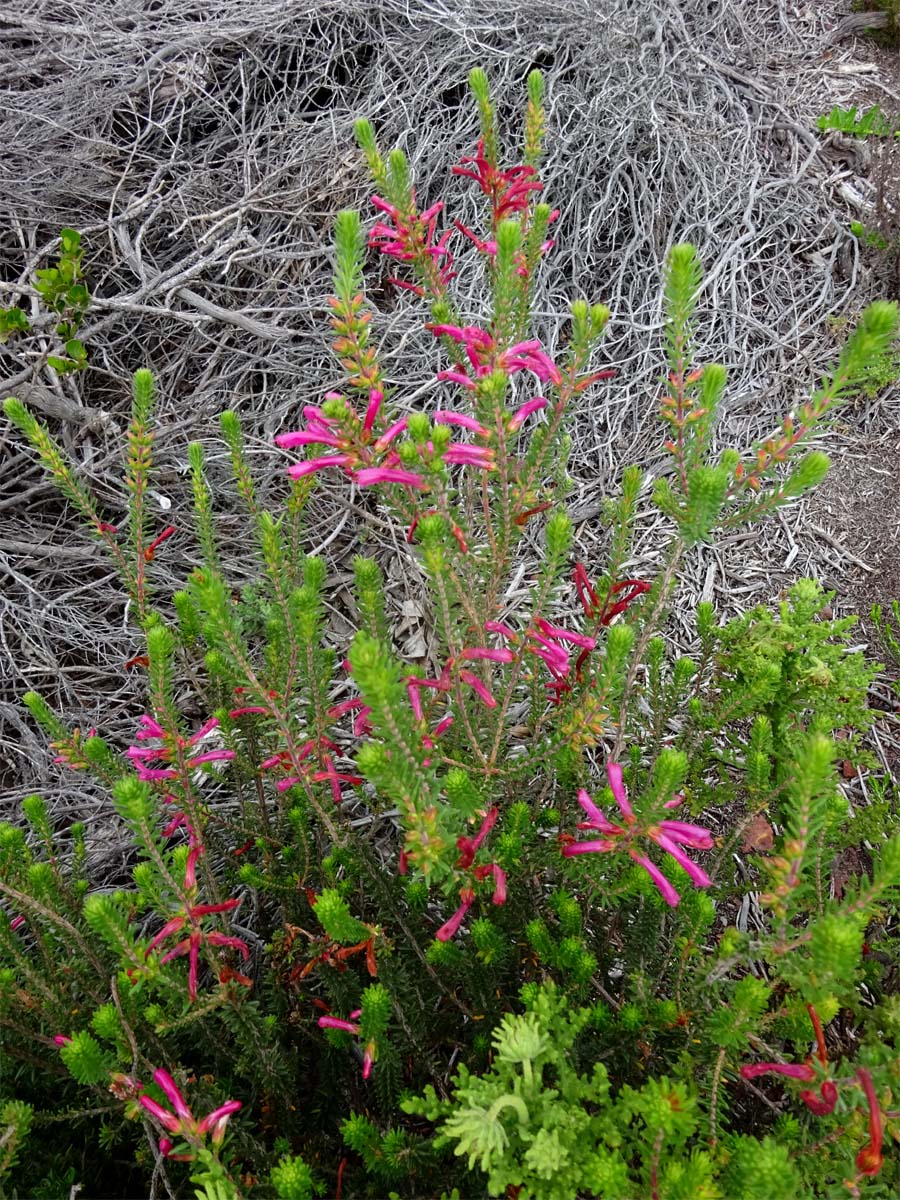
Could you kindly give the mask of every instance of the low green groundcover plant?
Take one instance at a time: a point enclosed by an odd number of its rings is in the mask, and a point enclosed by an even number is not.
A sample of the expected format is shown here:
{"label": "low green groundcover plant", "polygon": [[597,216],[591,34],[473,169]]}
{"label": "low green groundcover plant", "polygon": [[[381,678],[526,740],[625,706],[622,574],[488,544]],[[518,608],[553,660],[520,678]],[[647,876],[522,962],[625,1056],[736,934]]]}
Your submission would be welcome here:
{"label": "low green groundcover plant", "polygon": [[[714,424],[727,373],[692,361],[691,338],[701,272],[692,246],[673,246],[664,273],[667,377],[660,412],[670,467],[644,495],[644,471],[631,465],[605,504],[605,562],[576,562],[566,499],[567,422],[610,385],[594,358],[609,312],[574,300],[564,348],[554,355],[530,335],[532,287],[556,220],[539,177],[544,120],[541,75],[530,75],[523,160],[502,167],[486,77],[476,69],[470,79],[482,126],[476,153],[454,169],[484,196],[485,229],[448,222],[442,201],[420,211],[403,153],[381,154],[367,121],[356,128],[377,188],[368,244],[390,258],[446,360],[439,408],[413,409],[383,371],[363,283],[364,227],[355,211],[337,217],[332,328],[346,383],[276,438],[288,468],[280,511],[262,508],[235,414],[220,418],[257,577],[238,592],[225,574],[201,446],[190,447],[197,565],[173,597],[154,591],[153,561],[189,529],[154,530],[145,499],[153,470],[153,375],[137,371],[124,481],[130,498],[128,525],[114,527],[44,427],[14,398],[4,407],[118,570],[143,647],[147,683],[130,747],[73,728],[34,693],[23,697],[63,770],[91,773],[134,847],[121,887],[90,877],[87,827],[54,818],[36,794],[0,832],[0,1029],[0,1177],[9,1197],[63,1196],[76,1183],[90,1196],[305,1197],[465,1196],[689,1200],[896,1195],[900,1182],[900,1004],[896,931],[900,849],[891,783],[869,772],[868,806],[850,809],[838,768],[866,766],[871,666],[853,646],[853,619],[833,619],[819,584],[800,579],[779,600],[724,623],[710,602],[695,605],[692,655],[675,657],[664,634],[684,563],[698,545],[763,519],[820,482],[829,462],[807,444],[890,344],[898,321],[894,305],[871,304],[823,384],[758,446],[717,449]],[[382,571],[371,557],[354,559],[356,634],[345,644],[327,625],[335,577],[303,548],[305,503],[321,477],[357,491],[393,529],[425,611],[427,655],[407,662],[392,637]],[[638,507],[661,512],[669,534],[655,578],[632,578],[627,570]],[[492,305],[478,323],[461,310],[473,273],[486,276]]]}

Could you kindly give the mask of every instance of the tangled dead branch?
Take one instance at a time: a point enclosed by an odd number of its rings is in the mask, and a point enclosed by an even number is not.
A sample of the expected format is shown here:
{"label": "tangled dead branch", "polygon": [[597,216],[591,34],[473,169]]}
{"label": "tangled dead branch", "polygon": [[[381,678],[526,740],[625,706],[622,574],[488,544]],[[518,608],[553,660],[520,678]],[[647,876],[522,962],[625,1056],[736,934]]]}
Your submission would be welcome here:
{"label": "tangled dead branch", "polygon": [[[263,499],[276,506],[283,487],[271,435],[340,377],[324,341],[331,222],[342,206],[367,208],[365,171],[351,133],[355,117],[370,115],[383,142],[409,151],[423,202],[449,192],[453,212],[468,222],[474,202],[448,167],[472,147],[477,129],[464,78],[476,62],[489,70],[502,124],[515,132],[524,77],[534,65],[544,70],[550,104],[546,193],[562,210],[538,299],[540,335],[552,351],[565,335],[565,299],[578,293],[607,303],[614,313],[606,353],[618,376],[578,414],[572,460],[583,554],[600,565],[604,536],[594,520],[600,495],[629,461],[659,466],[654,412],[660,369],[660,266],[673,241],[696,242],[707,271],[697,353],[726,364],[732,381],[720,436],[730,444],[764,435],[835,353],[826,319],[865,302],[855,244],[833,197],[852,174],[815,133],[815,117],[841,99],[818,54],[829,35],[826,16],[774,3],[671,4],[668,0],[523,0],[505,7],[488,0],[328,0],[316,3],[222,0],[211,10],[186,0],[96,0],[86,7],[26,0],[0,30],[5,184],[0,202],[0,273],[3,301],[37,309],[28,281],[54,251],[60,226],[82,230],[93,303],[82,335],[91,361],[86,373],[60,379],[45,364],[41,348],[0,347],[4,384],[49,418],[114,521],[122,505],[116,475],[130,372],[147,364],[157,373],[161,397],[156,501],[162,523],[190,526],[185,445],[205,441],[213,473],[227,474],[212,418],[225,407],[237,408],[250,429],[253,453],[269,480]],[[3,427],[0,558],[0,791],[13,800],[39,784],[66,811],[90,812],[93,801],[48,767],[15,704],[32,687],[80,723],[125,741],[139,709],[139,689],[124,666],[137,647],[118,588],[28,455]],[[817,546],[796,510],[782,526],[736,540],[689,563],[686,589],[728,603],[772,595],[774,561],[815,573]],[[388,378],[398,404],[438,401],[435,351],[406,296],[396,299],[375,284]],[[357,511],[338,488],[317,498],[312,526],[337,573],[358,538]],[[161,590],[175,586],[191,563],[187,535],[160,554]],[[653,572],[662,542],[652,520],[640,532],[633,572]],[[240,577],[240,521],[223,510],[217,522]],[[479,278],[463,271],[463,308],[474,318],[481,295]],[[866,436],[890,425],[884,412],[870,409],[856,417]],[[408,596],[402,572],[391,581],[399,612]]]}

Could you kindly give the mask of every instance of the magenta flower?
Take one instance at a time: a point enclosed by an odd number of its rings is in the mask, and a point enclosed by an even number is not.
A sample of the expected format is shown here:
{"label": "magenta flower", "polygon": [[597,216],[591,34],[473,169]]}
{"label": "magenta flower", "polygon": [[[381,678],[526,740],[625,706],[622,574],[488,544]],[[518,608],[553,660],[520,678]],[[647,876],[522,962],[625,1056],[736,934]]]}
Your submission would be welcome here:
{"label": "magenta flower", "polygon": [[376,195],[371,196],[372,205],[385,215],[386,219],[376,222],[369,235],[369,245],[387,256],[402,262],[416,261],[432,275],[431,283],[440,292],[456,274],[452,271],[453,257],[446,244],[453,232],[452,227],[445,231],[436,243],[434,239],[437,218],[443,208],[443,202],[439,201],[420,214],[415,211],[415,196],[413,192],[413,209],[408,214]]}
{"label": "magenta flower", "polygon": [[440,737],[447,729],[451,727],[454,722],[454,717],[451,715],[446,715],[435,727],[432,733],[432,737]]}
{"label": "magenta flower", "polygon": [[328,710],[328,715],[334,718],[339,718],[350,712],[356,712],[352,728],[354,735],[359,736],[371,730],[368,718],[372,711],[359,697],[342,702]]}
{"label": "magenta flower", "polygon": [[740,1066],[740,1076],[747,1080],[752,1080],[767,1074],[775,1074],[805,1082],[813,1082],[816,1077],[816,1072],[812,1066],[805,1064],[760,1063]]}
{"label": "magenta flower", "polygon": [[189,998],[192,1003],[197,997],[200,946],[204,943],[209,946],[225,946],[238,949],[246,962],[249,956],[249,949],[241,939],[224,935],[218,932],[202,929],[202,917],[233,910],[240,905],[241,899],[230,899],[218,904],[193,904],[197,891],[196,864],[204,850],[197,841],[193,829],[188,826],[191,838],[184,883],[186,898],[183,912],[169,920],[152,940],[145,953],[145,960],[165,940],[187,928],[189,934],[159,960],[163,964],[187,954],[189,961]]}
{"label": "magenta flower", "polygon": [[532,192],[541,192],[543,186],[536,178],[535,168],[528,165],[517,165],[502,171],[490,163],[486,156],[484,139],[479,139],[475,156],[461,158],[459,166],[452,167],[452,173],[475,180],[484,195],[492,201],[494,223],[511,215],[523,212],[528,206]]}
{"label": "magenta flower", "polygon": [[[126,751],[126,755],[133,763],[140,779],[147,781],[178,779],[178,771],[171,767],[149,767],[147,763],[159,759],[172,762],[173,750],[165,744],[161,746],[130,746]],[[167,739],[167,733],[158,722],[147,714],[143,714],[140,719],[140,728],[134,737],[137,742],[152,739]],[[188,739],[177,736],[177,748],[184,753],[196,746],[220,724],[215,717],[209,719]],[[186,757],[185,766],[190,769],[211,761],[231,761],[234,757],[234,750],[217,749]]]}
{"label": "magenta flower", "polygon": [[510,374],[520,370],[532,371],[543,383],[550,381],[559,386],[563,380],[562,373],[537,340],[532,340],[517,344],[499,356],[498,365]]}
{"label": "magenta flower", "polygon": [[463,660],[476,661],[491,661],[499,663],[511,663],[515,661],[515,656],[513,652],[505,648],[496,648],[476,647],[463,650],[460,656]]}
{"label": "magenta flower", "polygon": [[495,470],[494,453],[490,448],[456,443],[451,443],[443,453],[442,459],[445,463],[453,465],[470,465],[485,470]]}
{"label": "magenta flower", "polygon": [[[499,815],[499,808],[494,806],[485,814],[478,832],[474,837],[460,836],[457,840],[457,848],[461,851],[456,866],[463,870],[471,870],[472,877],[477,883],[493,876],[494,881],[493,904],[502,905],[506,900],[506,874],[497,863],[489,863],[472,868],[476,853],[494,827]],[[459,894],[461,903],[456,911],[435,934],[437,940],[446,941],[453,937],[458,930],[475,899],[475,889],[467,882],[461,889]]]}
{"label": "magenta flower", "polygon": [[558,642],[569,643],[583,649],[592,650],[596,647],[596,639],[551,624],[543,618],[537,618],[536,624],[545,638]]}
{"label": "magenta flower", "polygon": [[[242,1108],[242,1102],[235,1100],[227,1101],[198,1122],[194,1117],[171,1076],[164,1069],[156,1069],[153,1078],[173,1106],[174,1112],[169,1111],[145,1093],[139,1097],[140,1104],[149,1113],[169,1132],[194,1142],[211,1132],[213,1144],[217,1146],[221,1144],[229,1117]],[[177,1157],[169,1154],[172,1144],[168,1138],[160,1139],[160,1148],[166,1156]]]}
{"label": "magenta flower", "polygon": [[332,466],[347,467],[351,466],[354,460],[352,455],[348,454],[322,456],[291,465],[287,470],[288,476],[296,480]]}
{"label": "magenta flower", "polygon": [[393,423],[377,440],[374,445],[374,449],[379,452],[383,451],[398,435],[406,430],[408,423],[408,419],[404,417]]}
{"label": "magenta flower", "polygon": [[544,397],[538,396],[527,402],[518,408],[510,420],[509,425],[510,431],[516,431],[529,416],[536,412],[541,411],[547,407],[547,401]]}
{"label": "magenta flower", "polygon": [[[814,1082],[818,1075],[810,1064],[787,1064],[771,1063],[750,1064],[742,1066],[739,1072],[742,1078],[749,1081],[765,1075],[772,1074],[804,1082]],[[800,1098],[811,1112],[819,1116],[829,1115],[835,1108],[838,1097],[837,1087],[833,1081],[826,1079],[820,1084],[819,1095],[810,1090],[800,1091]]]}
{"label": "magenta flower", "polygon": [[[427,324],[427,328],[436,336],[447,336],[464,347],[474,378],[470,376],[462,365],[457,363],[453,371],[443,371],[438,374],[439,379],[457,382],[468,388],[474,388],[475,381],[488,375],[497,368],[511,375],[520,370],[529,370],[543,382],[550,381],[558,385],[562,383],[562,373],[537,340],[531,340],[519,343],[502,352],[498,353],[493,337],[476,326],[459,326],[439,324]],[[527,413],[520,418],[525,419]]]}
{"label": "magenta flower", "polygon": [[644,825],[636,817],[626,796],[621,765],[607,763],[607,778],[625,824],[617,824],[607,819],[583,788],[578,794],[578,800],[589,819],[578,824],[578,828],[595,830],[604,835],[601,839],[570,843],[564,846],[563,853],[566,857],[595,852],[607,852],[622,849],[651,876],[666,903],[673,907],[678,905],[680,898],[674,887],[653,862],[633,847],[638,838],[647,838],[669,854],[685,869],[695,886],[708,887],[712,883],[707,874],[685,854],[682,846],[698,849],[711,849],[714,843],[708,830],[687,822],[664,820],[656,824]]}
{"label": "magenta flower", "polygon": [[433,413],[433,421],[438,424],[453,425],[466,429],[483,437],[491,437],[491,432],[473,417],[463,414],[448,410],[438,410]]}
{"label": "magenta flower", "polygon": [[489,690],[477,676],[465,669],[460,672],[460,679],[471,687],[488,708],[495,708],[497,704],[496,700]]}
{"label": "magenta flower", "polygon": [[159,961],[164,964],[178,957],[189,955],[189,998],[192,1003],[197,997],[198,983],[199,951],[201,944],[232,947],[240,951],[245,961],[249,956],[249,950],[245,942],[235,937],[230,937],[214,931],[206,931],[201,928],[200,921],[203,916],[234,910],[240,903],[240,899],[233,899],[217,904],[205,904],[188,906],[183,914],[168,921],[152,941],[145,954],[146,959],[164,941],[187,926],[191,932]]}
{"label": "magenta flower", "polygon": [[[448,941],[456,934],[475,900],[475,891],[470,885],[464,885],[460,891],[460,906],[435,934],[435,938],[440,941]],[[474,868],[472,874],[474,879],[480,881],[492,875],[495,881],[495,887],[492,899],[492,904],[501,905],[506,902],[506,874],[495,862]]]}
{"label": "magenta flower", "polygon": [[358,1035],[360,1031],[360,1026],[353,1022],[355,1018],[361,1015],[361,1009],[358,1009],[350,1014],[350,1020],[346,1020],[330,1016],[324,1016],[318,1019],[318,1024],[320,1028],[331,1028],[347,1032],[354,1035]]}
{"label": "magenta flower", "polygon": [[327,780],[330,783],[334,802],[339,805],[343,800],[340,785],[343,781],[358,787],[363,781],[362,777],[337,771],[331,758],[327,755],[323,754],[324,769],[312,773],[311,778],[313,782],[323,782]]}
{"label": "magenta flower", "polygon": [[384,398],[382,392],[378,389],[372,388],[369,393],[369,403],[364,417],[363,426],[364,433],[369,434],[372,429]]}
{"label": "magenta flower", "polygon": [[421,490],[427,489],[428,485],[422,476],[416,473],[397,468],[376,467],[360,470],[355,475],[356,482],[362,487],[380,483],[398,484]]}
{"label": "magenta flower", "polygon": [[[361,1015],[361,1009],[357,1009],[350,1014],[350,1020],[345,1020],[325,1015],[318,1020],[319,1027],[324,1029],[328,1028],[340,1030],[355,1035],[360,1035],[361,1027],[353,1019]],[[376,1047],[374,1042],[369,1042],[365,1049],[362,1073],[363,1080],[368,1080],[376,1057]]]}
{"label": "magenta flower", "polygon": [[491,863],[474,868],[473,875],[476,880],[480,881],[489,877],[493,877],[495,885],[492,901],[494,905],[503,905],[506,900],[506,875],[502,868],[496,863]]}
{"label": "magenta flower", "polygon": [[15,931],[25,924],[25,916],[20,914],[11,919],[9,925],[10,931]]}
{"label": "magenta flower", "polygon": [[[574,574],[575,587],[585,612],[590,619],[598,620],[601,625],[607,626],[620,613],[626,610],[634,599],[650,590],[650,584],[643,581],[628,579],[619,581],[610,588],[603,607],[588,577],[583,564],[578,562]],[[614,602],[612,598],[621,593],[620,599]]]}
{"label": "magenta flower", "polygon": [[448,941],[455,935],[474,901],[476,892],[469,886],[462,888],[460,892],[461,904],[452,916],[438,930],[435,935],[437,941]]}
{"label": "magenta flower", "polygon": [[341,446],[341,440],[338,435],[330,431],[312,430],[308,429],[277,435],[274,440],[276,445],[284,449],[291,449],[299,446],[314,445],[323,445],[337,447]]}
{"label": "magenta flower", "polygon": [[499,815],[499,808],[494,805],[484,818],[477,835],[473,838],[462,836],[457,839],[457,847],[461,853],[457,865],[464,869],[470,867],[474,861],[476,852],[496,823]]}

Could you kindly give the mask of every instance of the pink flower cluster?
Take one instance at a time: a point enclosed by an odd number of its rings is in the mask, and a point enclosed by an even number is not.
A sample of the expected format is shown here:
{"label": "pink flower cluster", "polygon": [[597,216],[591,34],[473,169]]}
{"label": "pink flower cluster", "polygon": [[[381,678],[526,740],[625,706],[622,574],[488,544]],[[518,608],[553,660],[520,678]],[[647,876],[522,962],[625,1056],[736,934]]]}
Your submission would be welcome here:
{"label": "pink flower cluster", "polygon": [[[506,900],[506,874],[497,863],[489,863],[472,868],[476,853],[495,824],[500,810],[495,806],[485,816],[478,833],[473,838],[463,837],[457,838],[457,847],[461,852],[456,864],[458,868],[471,871],[472,878],[477,883],[493,876],[494,882],[493,905],[503,905]],[[460,891],[460,904],[456,911],[434,935],[438,941],[448,941],[454,936],[475,900],[475,888],[470,884],[464,884]]]}
{"label": "pink flower cluster", "polygon": [[[385,216],[374,225],[369,235],[369,246],[400,262],[418,262],[430,265],[439,291],[454,278],[453,257],[447,245],[453,230],[449,229],[435,242],[436,221],[445,206],[440,200],[420,214],[415,211],[415,191],[412,195],[412,211],[407,215],[394,205],[376,195],[371,198],[373,206]],[[424,295],[424,289],[420,286],[391,278],[392,285]]]}
{"label": "pink flower cluster", "polygon": [[[360,1035],[361,1029],[359,1024],[355,1023],[355,1019],[361,1015],[362,1010],[358,1009],[350,1013],[350,1020],[346,1020],[327,1015],[318,1019],[319,1027],[325,1029],[330,1028],[346,1032],[356,1036]],[[377,1058],[377,1047],[375,1041],[370,1041],[365,1048],[364,1053],[362,1072],[362,1079],[368,1080],[371,1074],[372,1067]]]}
{"label": "pink flower cluster", "polygon": [[[680,898],[678,892],[650,858],[638,852],[633,844],[640,839],[648,839],[670,855],[685,869],[696,887],[708,887],[712,883],[707,874],[683,852],[682,846],[698,849],[710,849],[715,844],[708,830],[687,822],[664,820],[655,824],[645,825],[637,819],[626,796],[621,765],[607,763],[607,776],[611,790],[622,815],[623,823],[617,824],[607,819],[583,788],[578,794],[578,800],[589,819],[578,824],[578,828],[595,830],[604,835],[601,839],[580,842],[572,841],[563,846],[563,854],[568,857],[595,852],[608,852],[625,849],[629,856],[650,875],[666,903],[673,907],[678,905]],[[677,807],[681,800],[677,798],[666,803],[665,808]]]}
{"label": "pink flower cluster", "polygon": [[[164,744],[157,746],[130,746],[126,751],[126,755],[133,763],[140,779],[147,781],[178,779],[178,771],[171,767],[148,767],[147,763],[157,760],[172,762],[174,751]],[[141,727],[134,737],[137,743],[157,738],[163,741],[168,738],[165,729],[151,716],[145,714],[140,717]],[[216,761],[231,761],[234,757],[234,750],[216,749],[189,756],[184,765],[191,770],[205,763]],[[178,738],[178,749],[188,750],[196,746],[213,730],[219,726],[219,721],[214,717],[208,720],[188,739]]]}
{"label": "pink flower cluster", "polygon": [[[313,444],[332,448],[338,453],[321,455],[288,467],[288,475],[296,479],[330,467],[341,467],[361,488],[377,484],[397,484],[421,491],[428,491],[429,484],[421,473],[404,468],[396,451],[390,449],[391,443],[407,429],[407,418],[398,419],[373,440],[373,424],[383,399],[382,392],[373,389],[367,413],[360,427],[350,433],[341,431],[339,419],[326,416],[322,409],[311,405],[304,406],[306,425],[303,429],[275,436],[275,443],[284,450]],[[488,447],[452,442],[439,453],[439,460],[448,465],[468,465],[484,470],[494,470],[494,452]],[[460,413],[442,411],[434,416],[437,423],[452,424],[487,435],[488,431],[472,418]],[[424,449],[435,456],[435,447],[429,442]],[[330,393],[328,398],[336,398],[336,393]]]}
{"label": "pink flower cluster", "polygon": [[437,337],[446,336],[464,348],[469,365],[470,375],[463,364],[457,364],[452,370],[439,372],[438,379],[458,383],[469,390],[474,390],[478,380],[487,376],[497,369],[511,375],[522,370],[531,371],[542,383],[551,382],[558,386],[563,382],[562,372],[536,339],[518,343],[503,351],[498,348],[491,334],[477,326],[462,326],[430,323],[425,326]]}
{"label": "pink flower cluster", "polygon": [[[481,239],[458,219],[453,222],[456,229],[475,245],[478,250],[493,259],[497,256],[498,246],[496,239]],[[528,276],[528,266],[524,250],[518,250],[514,257],[517,275],[525,280]],[[540,245],[540,253],[542,257],[555,245],[555,239],[547,239]],[[549,222],[559,218],[559,209],[554,209],[549,216]]]}
{"label": "pink flower cluster", "polygon": [[[880,1107],[871,1074],[866,1068],[857,1068],[855,1076],[865,1096],[869,1114],[869,1140],[856,1156],[856,1165],[861,1174],[867,1176],[878,1176],[883,1164],[882,1148],[884,1131]],[[741,1078],[749,1081],[770,1074],[809,1083],[817,1081],[820,1077],[809,1058],[802,1064],[769,1062],[743,1065],[740,1069]],[[819,1116],[830,1115],[835,1109],[838,1098],[838,1088],[832,1079],[820,1079],[819,1095],[810,1090],[800,1091],[800,1098],[811,1112]],[[828,1057],[821,1019],[813,1005],[808,1003],[807,1008],[815,1033],[819,1063],[823,1069],[828,1069]]]}
{"label": "pink flower cluster", "polygon": [[[537,180],[535,167],[527,165],[517,165],[502,171],[490,163],[485,153],[485,139],[479,139],[475,156],[461,158],[460,165],[452,168],[452,173],[475,180],[484,195],[491,200],[493,223],[523,212],[528,208],[532,193],[543,191],[543,185]],[[474,169],[470,169],[470,164],[474,165]]]}
{"label": "pink flower cluster", "polygon": [[[242,1108],[242,1101],[229,1100],[198,1121],[193,1115],[170,1074],[162,1069],[156,1069],[153,1076],[154,1081],[167,1097],[174,1111],[168,1110],[144,1092],[139,1097],[139,1103],[169,1132],[194,1144],[211,1132],[213,1145],[217,1147],[223,1142],[227,1124],[231,1116]],[[183,1161],[193,1161],[194,1154],[172,1153],[173,1143],[169,1137],[161,1137],[159,1143],[160,1150],[165,1157]]]}
{"label": "pink flower cluster", "polygon": [[183,813],[178,815],[164,833],[169,835],[181,824],[186,825],[190,837],[184,882],[185,903],[182,912],[168,921],[150,943],[145,953],[146,960],[160,944],[185,929],[188,934],[159,960],[163,964],[187,954],[189,962],[188,993],[191,1004],[196,999],[198,990],[199,953],[201,945],[231,947],[239,950],[246,962],[249,956],[249,948],[241,939],[203,928],[202,921],[205,916],[235,910],[242,900],[235,898],[216,904],[196,904],[197,889],[196,865],[203,852],[203,848]]}
{"label": "pink flower cluster", "polygon": [[[260,769],[267,770],[278,767],[286,771],[287,775],[276,782],[276,788],[280,793],[305,780],[314,783],[329,782],[335,804],[342,803],[341,783],[348,783],[355,786],[363,783],[362,776],[338,771],[329,752],[340,753],[340,748],[328,738],[323,736],[306,741],[292,754],[287,751],[281,751],[269,757],[260,764]],[[347,701],[329,710],[329,715],[337,717],[356,708],[365,709],[361,701]],[[366,708],[364,714],[354,722],[354,731],[358,728],[361,735],[366,726],[365,718],[370,710]],[[304,764],[301,768],[302,774],[296,774],[298,762]]]}

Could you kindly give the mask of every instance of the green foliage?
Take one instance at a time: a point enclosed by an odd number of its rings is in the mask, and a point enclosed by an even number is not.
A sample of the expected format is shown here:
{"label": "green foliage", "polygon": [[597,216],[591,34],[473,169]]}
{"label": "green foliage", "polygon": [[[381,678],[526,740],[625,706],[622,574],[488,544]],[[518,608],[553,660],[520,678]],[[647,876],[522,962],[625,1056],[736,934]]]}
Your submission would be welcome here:
{"label": "green foliage", "polygon": [[820,131],[836,130],[846,134],[863,137],[872,136],[897,136],[900,132],[900,118],[893,120],[888,119],[878,106],[872,106],[858,117],[856,106],[846,109],[834,105],[829,113],[820,117],[816,123]]}
{"label": "green foliage", "polygon": [[9,1100],[0,1109],[0,1148],[0,1184],[13,1167],[32,1126],[34,1111],[31,1105],[21,1101]]}
{"label": "green foliage", "polygon": [[309,1166],[298,1156],[285,1156],[271,1172],[270,1182],[280,1200],[312,1200],[313,1196],[321,1194],[323,1189],[317,1185]]}
{"label": "green foliage", "polygon": [[39,302],[37,317],[29,318],[19,304],[0,310],[0,345],[14,337],[39,336],[48,318],[55,324],[55,332],[64,353],[46,354],[44,361],[60,375],[81,371],[87,366],[87,350],[77,335],[92,300],[82,274],[83,250],[80,233],[65,227],[60,234],[60,254],[55,266],[37,269],[31,288]]}
{"label": "green foliage", "polygon": [[60,1047],[60,1056],[74,1078],[79,1083],[84,1085],[100,1083],[108,1079],[114,1067],[114,1060],[87,1031],[81,1031],[74,1034],[71,1040]]}
{"label": "green foliage", "polygon": [[876,627],[885,652],[889,655],[895,666],[900,666],[900,601],[892,600],[888,606],[889,615],[881,605],[874,605],[870,611],[871,618]]}

